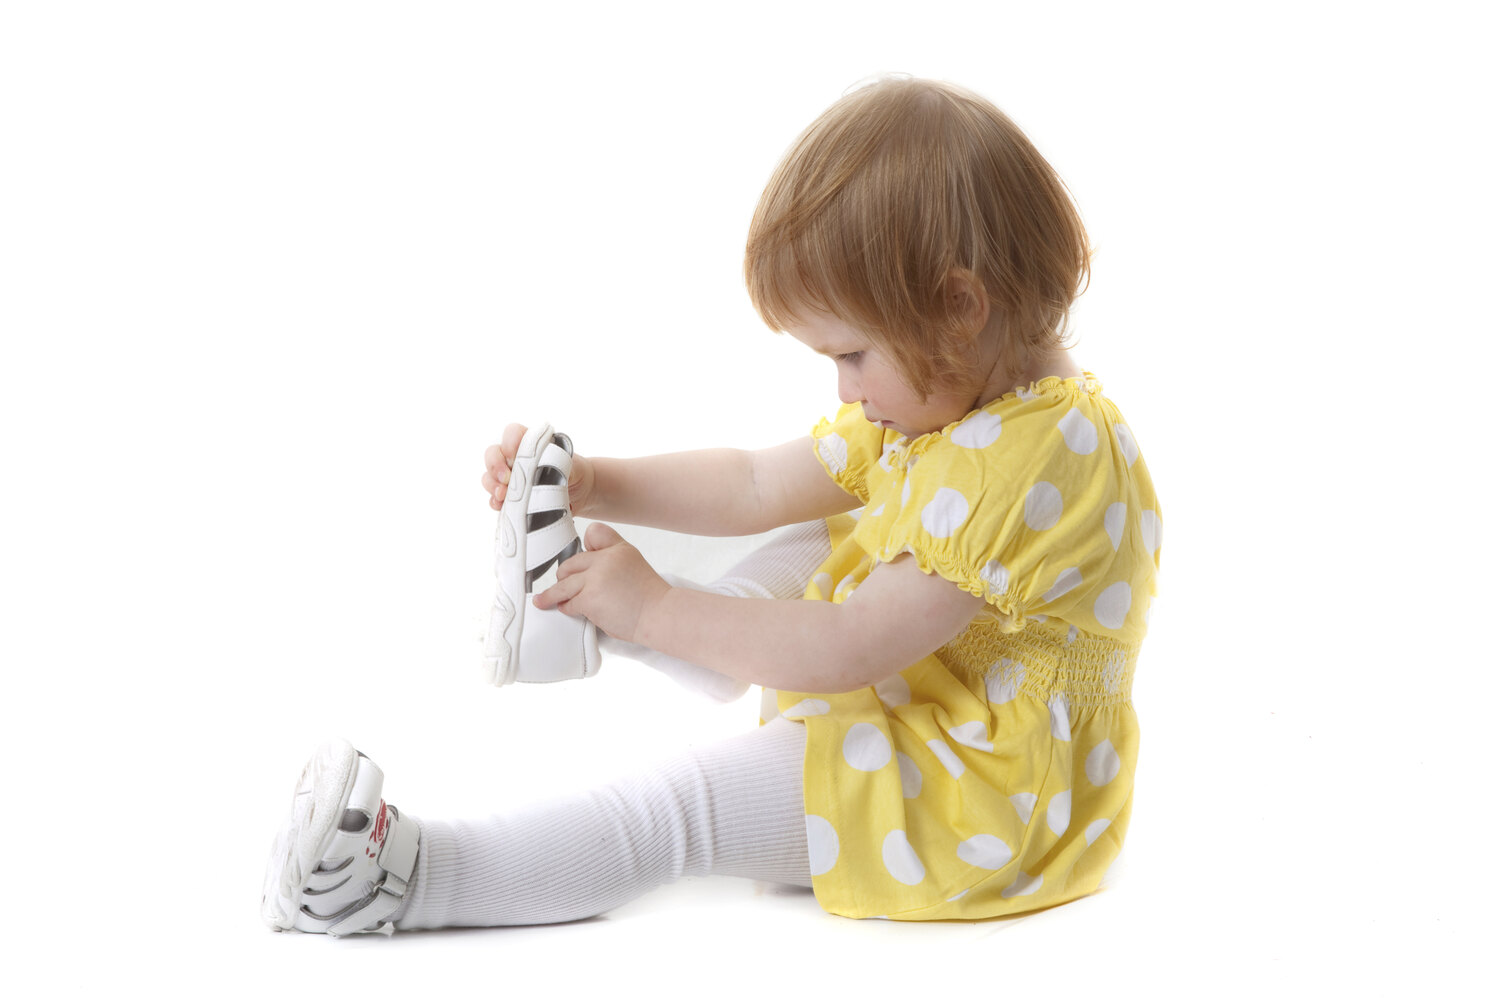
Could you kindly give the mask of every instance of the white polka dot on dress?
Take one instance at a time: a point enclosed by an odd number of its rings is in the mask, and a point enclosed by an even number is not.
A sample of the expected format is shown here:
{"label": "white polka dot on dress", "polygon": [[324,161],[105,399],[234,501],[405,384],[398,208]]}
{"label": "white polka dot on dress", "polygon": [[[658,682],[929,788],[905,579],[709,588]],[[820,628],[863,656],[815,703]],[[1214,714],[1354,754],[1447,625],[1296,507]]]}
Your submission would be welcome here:
{"label": "white polka dot on dress", "polygon": [[902,787],[903,799],[913,799],[920,795],[923,781],[920,769],[913,759],[907,755],[898,751],[896,756]]}
{"label": "white polka dot on dress", "polygon": [[1111,782],[1118,774],[1121,768],[1121,762],[1118,754],[1110,740],[1106,739],[1095,747],[1088,755],[1085,761],[1085,774],[1090,782],[1097,787],[1101,787]]}
{"label": "white polka dot on dress", "polygon": [[1060,519],[1063,511],[1063,501],[1061,493],[1056,486],[1049,482],[1044,481],[1034,484],[1024,498],[1023,516],[1026,523],[1033,531],[1045,531],[1056,525]]}
{"label": "white polka dot on dress", "polygon": [[921,523],[928,534],[935,538],[946,538],[950,536],[964,524],[968,517],[970,509],[968,501],[961,492],[950,487],[940,487],[920,513]]}
{"label": "white polka dot on dress", "polygon": [[957,743],[985,752],[993,752],[994,748],[988,737],[988,731],[984,721],[976,720],[949,729],[948,734]]}
{"label": "white polka dot on dress", "polygon": [[1081,571],[1076,566],[1061,571],[1050,589],[1043,596],[1041,600],[1045,603],[1053,601],[1084,583]]}
{"label": "white polka dot on dress", "polygon": [[1109,692],[1118,694],[1124,683],[1129,662],[1125,651],[1117,649],[1111,652],[1107,658],[1102,671],[1102,677]]}
{"label": "white polka dot on dress", "polygon": [[1071,737],[1069,713],[1070,709],[1069,703],[1065,695],[1061,693],[1055,693],[1048,702],[1053,737],[1061,741],[1070,741]]}
{"label": "white polka dot on dress", "polygon": [[1119,581],[1104,589],[1095,601],[1094,614],[1096,619],[1103,628],[1114,630],[1122,628],[1132,603],[1132,594],[1129,582]]}
{"label": "white polka dot on dress", "polygon": [[882,703],[889,708],[896,708],[911,703],[911,689],[906,680],[899,674],[894,674],[875,685],[875,693]]}
{"label": "white polka dot on dress", "polygon": [[1012,860],[1013,853],[1010,847],[998,837],[987,834],[979,834],[958,844],[957,855],[961,860],[976,867],[994,870],[1002,868]]}
{"label": "white polka dot on dress", "polygon": [[1048,827],[1056,835],[1061,836],[1067,829],[1071,820],[1071,811],[1072,799],[1071,790],[1065,790],[1054,795],[1049,802],[1046,813]]}
{"label": "white polka dot on dress", "polygon": [[846,471],[848,464],[848,443],[839,435],[833,431],[818,440],[818,450],[828,468],[836,474],[841,474]]}
{"label": "white polka dot on dress", "polygon": [[1154,553],[1161,545],[1161,519],[1154,510],[1144,510],[1141,515],[1141,530],[1147,553]]}
{"label": "white polka dot on dress", "polygon": [[1029,824],[1039,797],[1032,793],[1017,793],[1008,797],[1010,801],[1016,810],[1023,824]]}
{"label": "white polka dot on dress", "polygon": [[1127,516],[1128,506],[1123,502],[1117,502],[1110,505],[1105,511],[1104,526],[1111,543],[1113,549],[1117,551],[1123,536]]}
{"label": "white polka dot on dress", "polygon": [[839,839],[834,828],[828,820],[819,815],[809,814],[805,816],[810,868],[810,874],[815,877],[825,874],[833,868],[839,856]]}
{"label": "white polka dot on dress", "polygon": [[1111,824],[1111,819],[1096,819],[1085,828],[1085,840],[1088,845],[1092,845],[1097,839]]}
{"label": "white polka dot on dress", "polygon": [[1009,570],[997,560],[990,560],[980,571],[980,576],[989,586],[991,593],[997,595],[1002,595],[1008,590],[1009,582]]}
{"label": "white polka dot on dress", "polygon": [[834,589],[833,595],[833,599],[840,602],[846,599],[858,586],[860,581],[856,577],[856,573],[851,573],[843,578]]}
{"label": "white polka dot on dress", "polygon": [[986,692],[991,705],[1008,704],[1017,696],[1025,677],[1025,667],[1021,661],[1003,658],[991,668],[986,680]]}
{"label": "white polka dot on dress", "polygon": [[951,776],[956,779],[961,777],[966,772],[966,767],[962,761],[942,739],[934,739],[927,742],[928,747]]}
{"label": "white polka dot on dress", "polygon": [[803,700],[792,706],[783,713],[784,717],[791,719],[802,718],[825,715],[831,711],[831,705],[825,700],[809,698]]}
{"label": "white polka dot on dress", "polygon": [[1011,898],[1031,895],[1040,889],[1043,883],[1043,875],[1030,876],[1023,872],[1018,874],[1017,880],[1010,886],[1001,892],[1002,898]]}
{"label": "white polka dot on dress", "polygon": [[1098,431],[1094,424],[1078,408],[1072,408],[1058,424],[1057,428],[1063,435],[1064,442],[1068,449],[1078,455],[1090,455],[1098,448]]}
{"label": "white polka dot on dress", "polygon": [[1124,424],[1115,424],[1114,429],[1116,438],[1128,469],[1132,466],[1139,456],[1139,448],[1128,426]]}
{"label": "white polka dot on dress", "polygon": [[1002,431],[1002,421],[1000,415],[979,409],[961,422],[949,436],[953,443],[965,448],[980,450],[988,447],[998,439]]}
{"label": "white polka dot on dress", "polygon": [[892,746],[886,735],[877,727],[869,723],[856,723],[847,731],[843,745],[843,756],[849,766],[862,772],[873,772],[885,766],[892,758]]}
{"label": "white polka dot on dress", "polygon": [[909,842],[904,830],[897,829],[890,832],[885,838],[882,845],[882,860],[887,870],[893,878],[905,885],[912,886],[924,881],[926,873],[925,867]]}

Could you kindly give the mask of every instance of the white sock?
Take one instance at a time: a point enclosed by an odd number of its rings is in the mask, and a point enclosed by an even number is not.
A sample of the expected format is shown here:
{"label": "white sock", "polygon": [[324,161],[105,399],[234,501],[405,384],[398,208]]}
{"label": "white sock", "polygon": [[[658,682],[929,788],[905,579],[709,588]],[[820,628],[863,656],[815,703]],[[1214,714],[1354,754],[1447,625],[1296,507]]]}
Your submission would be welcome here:
{"label": "white sock", "polygon": [[[800,598],[816,570],[832,553],[827,521],[819,520],[795,525],[782,532],[734,566],[720,579],[706,586],[670,575],[663,576],[672,585],[726,596],[783,600]],[[744,694],[749,685],[705,667],[632,643],[601,634],[598,639],[601,651],[632,659],[657,669],[680,684],[723,702],[733,701]]]}
{"label": "white sock", "polygon": [[804,886],[811,886],[802,791],[805,729],[783,719],[719,744],[686,752],[656,769],[594,791],[475,822],[439,823],[419,820],[420,844],[414,886],[395,921],[399,929],[540,924],[575,920],[605,912],[659,886],[686,876],[730,875]]}

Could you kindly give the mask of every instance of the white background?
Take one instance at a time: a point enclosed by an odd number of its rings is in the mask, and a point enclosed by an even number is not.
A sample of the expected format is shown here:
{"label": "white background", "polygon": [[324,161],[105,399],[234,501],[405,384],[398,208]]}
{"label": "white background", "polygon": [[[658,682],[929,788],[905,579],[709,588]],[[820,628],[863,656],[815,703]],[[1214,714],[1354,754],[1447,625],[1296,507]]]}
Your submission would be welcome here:
{"label": "white background", "polygon": [[[1296,3],[766,3],[749,4],[10,3],[0,17],[0,415],[3,419],[4,923],[9,983],[57,994],[135,983],[159,995],[310,996],[466,986],[567,996],[647,981],[667,996],[892,992],[908,979],[952,996],[985,990],[1095,996],[1122,983],[1165,995],[1325,992],[1351,982],[1379,993],[1462,982],[1494,939],[1494,461],[1495,73],[1480,4]],[[760,325],[742,289],[742,239],[762,184],[792,138],[850,85],[884,70],[949,79],[988,95],[1018,121],[1071,186],[1097,249],[1093,284],[1076,310],[1076,355],[1126,411],[1156,479],[1166,519],[1163,588],[1135,688],[1144,736],[1131,841],[1107,892],[1035,917],[982,924],[904,925],[825,916],[809,896],[725,881],[681,885],[582,925],[341,940],[265,933],[256,917],[262,862],[302,759],[326,735],[344,734],[384,766],[390,800],[424,818],[471,816],[594,781],[754,724],[755,700],[718,708],[623,660],[588,685],[492,690],[476,679],[494,519],[477,485],[482,450],[510,420],[550,419],[593,455],[786,441],[836,406],[831,367]],[[734,555],[721,544],[690,556],[706,574]]]}

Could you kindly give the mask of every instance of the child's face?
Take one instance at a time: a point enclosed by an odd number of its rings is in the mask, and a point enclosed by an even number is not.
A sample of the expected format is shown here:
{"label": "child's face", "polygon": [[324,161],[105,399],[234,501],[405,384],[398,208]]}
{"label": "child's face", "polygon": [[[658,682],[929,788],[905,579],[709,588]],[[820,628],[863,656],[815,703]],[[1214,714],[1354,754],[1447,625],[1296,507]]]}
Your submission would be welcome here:
{"label": "child's face", "polygon": [[816,352],[832,358],[837,366],[839,398],[846,403],[861,403],[866,420],[911,438],[941,429],[965,416],[980,404],[975,393],[936,389],[924,399],[907,385],[900,373],[868,338],[857,330],[826,313],[810,312],[788,328],[787,333]]}

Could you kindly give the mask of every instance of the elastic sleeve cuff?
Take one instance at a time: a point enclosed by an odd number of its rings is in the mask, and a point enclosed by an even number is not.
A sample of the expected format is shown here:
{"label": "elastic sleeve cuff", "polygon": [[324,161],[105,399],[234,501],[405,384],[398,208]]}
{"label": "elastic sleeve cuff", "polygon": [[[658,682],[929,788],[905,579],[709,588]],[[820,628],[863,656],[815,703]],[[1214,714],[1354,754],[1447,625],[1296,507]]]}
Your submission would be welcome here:
{"label": "elastic sleeve cuff", "polygon": [[997,563],[991,563],[977,573],[970,569],[967,563],[947,553],[909,544],[893,545],[885,550],[870,554],[874,562],[889,563],[904,554],[910,554],[924,573],[940,576],[969,593],[984,600],[1006,634],[1024,629],[1027,615],[1027,604],[1022,595],[1009,586],[1008,573]]}
{"label": "elastic sleeve cuff", "polygon": [[824,418],[813,430],[813,445],[815,454],[830,476],[844,491],[864,502],[868,502],[868,490],[863,475],[850,460],[850,443],[840,435],[831,422]]}

